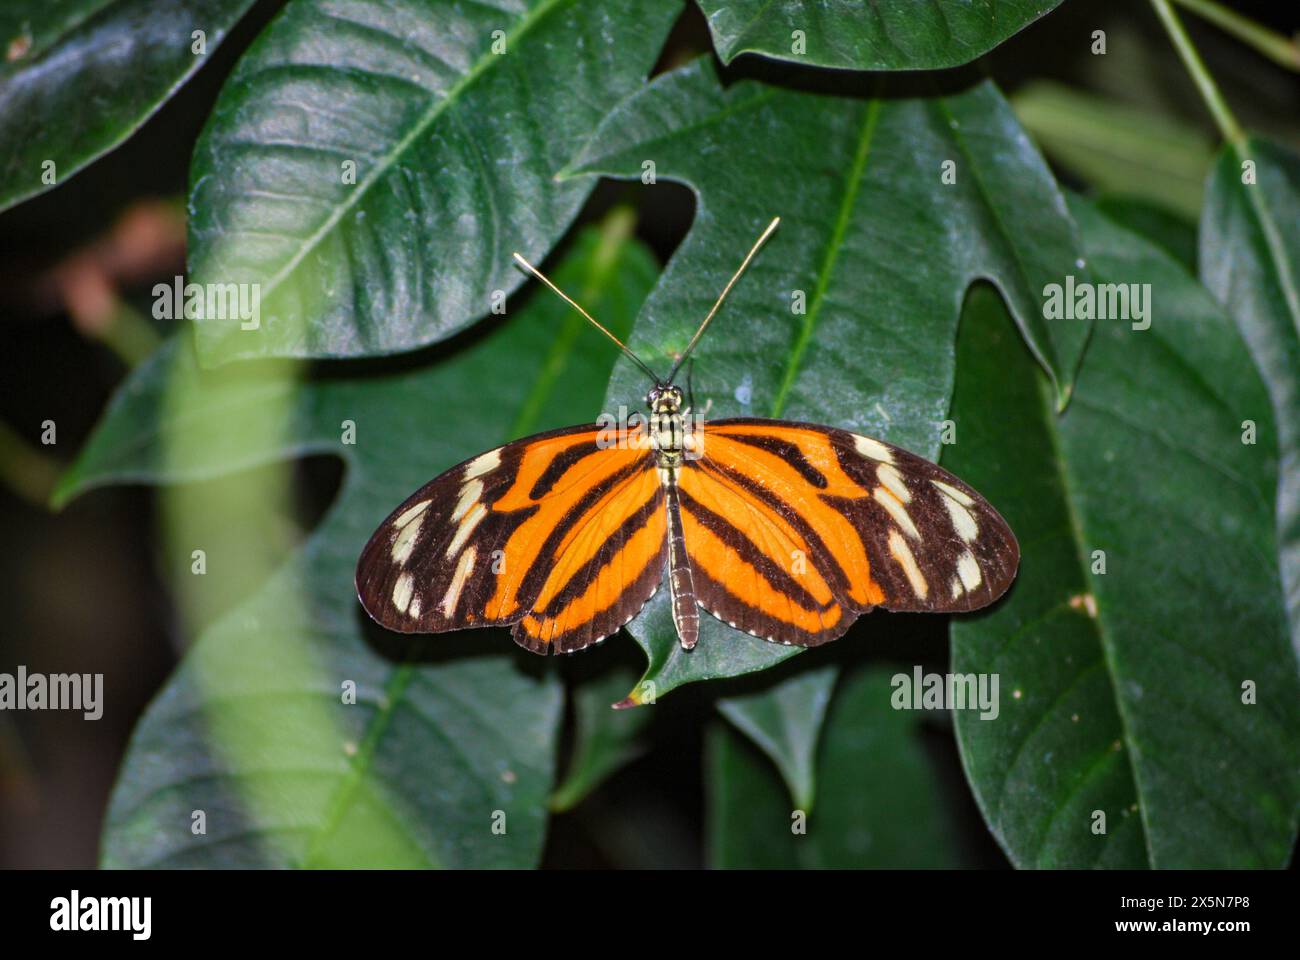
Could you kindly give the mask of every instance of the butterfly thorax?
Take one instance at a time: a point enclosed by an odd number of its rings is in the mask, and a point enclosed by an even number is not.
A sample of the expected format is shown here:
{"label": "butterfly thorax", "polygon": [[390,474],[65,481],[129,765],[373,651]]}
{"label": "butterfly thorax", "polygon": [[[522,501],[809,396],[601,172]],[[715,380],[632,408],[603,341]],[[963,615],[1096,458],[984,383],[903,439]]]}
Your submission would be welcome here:
{"label": "butterfly thorax", "polygon": [[672,385],[652,389],[646,399],[651,411],[649,421],[651,446],[655,452],[657,465],[662,469],[674,470],[682,464],[685,442],[683,416],[681,412],[682,395],[680,389]]}

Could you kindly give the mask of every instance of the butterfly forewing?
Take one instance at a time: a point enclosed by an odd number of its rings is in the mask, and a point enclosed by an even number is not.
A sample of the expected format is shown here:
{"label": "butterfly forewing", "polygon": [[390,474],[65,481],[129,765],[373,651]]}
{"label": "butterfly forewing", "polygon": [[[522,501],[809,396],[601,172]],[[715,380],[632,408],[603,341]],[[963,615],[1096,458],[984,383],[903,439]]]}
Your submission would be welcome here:
{"label": "butterfly forewing", "polygon": [[684,463],[679,480],[687,551],[694,569],[696,592],[703,607],[738,629],[785,643],[815,645],[842,635],[859,614],[878,606],[901,611],[957,612],[979,608],[998,599],[1014,577],[1020,552],[1010,529],[988,502],[954,476],[922,458],[880,441],[817,425],[753,419],[729,419],[705,423],[702,456]]}
{"label": "butterfly forewing", "polygon": [[949,472],[898,447],[844,431],[810,424],[731,418],[701,425],[702,448],[673,470],[659,469],[644,426],[621,431],[579,426],[532,437],[486,452],[442,474],[399,506],[371,537],[357,568],[357,592],[367,611],[382,625],[401,632],[438,632],[476,626],[511,625],[516,641],[539,654],[579,650],[616,631],[636,614],[660,584],[669,552],[669,498],[665,482],[675,483],[684,558],[692,597],[705,609],[737,629],[780,642],[813,646],[841,636],[859,615],[878,606],[900,611],[959,612],[980,608],[998,599],[1014,578],[1020,554],[1013,533],[985,499]]}
{"label": "butterfly forewing", "polygon": [[405,501],[377,529],[361,555],[356,574],[357,593],[368,614],[387,628],[402,632],[433,632],[492,625],[513,625],[516,641],[536,652],[570,652],[615,632],[642,607],[660,582],[666,547],[663,493],[644,432],[573,427],[535,436],[488,451],[443,473]]}

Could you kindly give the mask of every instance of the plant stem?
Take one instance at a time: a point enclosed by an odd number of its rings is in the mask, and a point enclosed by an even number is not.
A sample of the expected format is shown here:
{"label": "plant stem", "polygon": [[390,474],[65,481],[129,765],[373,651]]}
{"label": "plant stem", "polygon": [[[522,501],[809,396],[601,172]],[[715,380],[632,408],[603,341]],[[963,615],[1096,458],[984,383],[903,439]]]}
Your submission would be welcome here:
{"label": "plant stem", "polygon": [[1179,5],[1209,21],[1287,69],[1300,72],[1300,47],[1295,38],[1289,38],[1242,15],[1234,10],[1212,0],[1173,0]]}
{"label": "plant stem", "polygon": [[1243,146],[1246,138],[1243,131],[1231,112],[1168,0],[1150,0],[1153,6],[1196,85],[1225,140],[1236,146]]}
{"label": "plant stem", "polygon": [[61,470],[60,464],[31,445],[16,431],[4,422],[0,420],[0,483],[30,503],[43,507],[47,505],[48,499]]}
{"label": "plant stem", "polygon": [[152,355],[161,344],[160,336],[143,316],[126,302],[119,302],[117,310],[104,335],[104,341],[129,367],[134,367]]}

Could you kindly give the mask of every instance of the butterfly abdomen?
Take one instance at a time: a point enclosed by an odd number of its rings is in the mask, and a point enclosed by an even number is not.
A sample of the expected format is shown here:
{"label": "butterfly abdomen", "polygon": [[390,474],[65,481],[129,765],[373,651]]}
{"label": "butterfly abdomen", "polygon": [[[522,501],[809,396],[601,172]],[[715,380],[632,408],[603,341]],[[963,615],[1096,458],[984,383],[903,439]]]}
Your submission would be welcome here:
{"label": "butterfly abdomen", "polygon": [[686,547],[681,511],[679,494],[674,471],[661,467],[661,481],[664,485],[666,505],[668,513],[669,545],[669,574],[673,617],[679,640],[684,649],[691,649],[697,644],[699,627],[699,608],[693,575]]}

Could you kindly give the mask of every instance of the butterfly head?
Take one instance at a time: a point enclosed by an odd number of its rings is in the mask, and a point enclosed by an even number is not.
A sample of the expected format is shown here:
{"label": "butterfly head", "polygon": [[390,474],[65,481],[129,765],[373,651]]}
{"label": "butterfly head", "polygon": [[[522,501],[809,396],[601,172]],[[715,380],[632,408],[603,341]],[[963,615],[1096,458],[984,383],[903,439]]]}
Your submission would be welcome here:
{"label": "butterfly head", "polygon": [[650,390],[645,399],[652,413],[661,414],[669,414],[676,413],[680,410],[683,396],[680,388],[671,384],[658,384]]}

